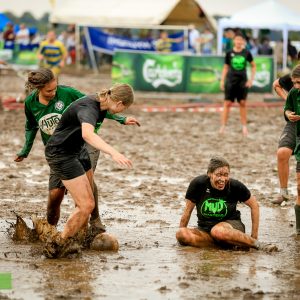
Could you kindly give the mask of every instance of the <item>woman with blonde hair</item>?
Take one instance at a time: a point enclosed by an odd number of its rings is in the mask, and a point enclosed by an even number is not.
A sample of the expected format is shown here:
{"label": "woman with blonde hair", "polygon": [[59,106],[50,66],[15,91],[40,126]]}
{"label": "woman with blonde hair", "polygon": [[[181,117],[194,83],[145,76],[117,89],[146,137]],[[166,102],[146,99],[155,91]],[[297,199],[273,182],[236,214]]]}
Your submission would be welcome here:
{"label": "woman with blonde hair", "polygon": [[57,126],[55,131],[47,143],[45,150],[46,158],[50,167],[61,180],[73,198],[76,206],[73,212],[67,221],[61,234],[57,240],[47,243],[44,252],[47,257],[52,258],[61,257],[72,242],[72,238],[78,231],[86,226],[90,215],[95,206],[95,202],[93,194],[93,171],[88,153],[84,145],[86,143],[99,150],[110,155],[115,162],[122,167],[132,168],[132,162],[107,143],[96,133],[98,129],[98,124],[101,124],[107,112],[114,114],[122,112],[132,104],[134,99],[134,94],[132,88],[127,84],[117,84],[109,89],[105,89],[98,93],[84,97],[71,104],[64,113]]}

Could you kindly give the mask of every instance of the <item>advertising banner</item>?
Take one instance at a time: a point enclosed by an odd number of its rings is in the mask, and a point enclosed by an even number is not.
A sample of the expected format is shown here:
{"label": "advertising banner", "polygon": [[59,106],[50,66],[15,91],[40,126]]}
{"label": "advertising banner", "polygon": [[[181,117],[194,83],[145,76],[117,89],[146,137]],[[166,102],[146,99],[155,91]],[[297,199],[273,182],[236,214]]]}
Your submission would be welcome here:
{"label": "advertising banner", "polygon": [[[131,84],[136,90],[147,91],[183,92],[194,93],[220,93],[220,83],[221,75],[224,63],[224,56],[195,56],[172,54],[146,53],[126,52],[117,51],[113,58],[112,76],[113,82],[122,82]],[[260,56],[255,58],[257,70],[253,86],[250,90],[252,92],[267,93],[272,91],[272,85],[274,78],[274,61],[272,57]],[[250,77],[250,65],[247,70]]]}
{"label": "advertising banner", "polygon": [[[115,50],[121,49],[123,50],[146,51],[155,51],[156,39],[127,38],[122,36],[117,35],[106,32],[98,28],[93,27],[89,27],[87,31],[93,50],[98,51],[105,52],[103,53],[113,54]],[[174,52],[179,51],[183,51],[184,47],[184,41],[176,43],[172,43],[172,51]],[[168,35],[171,38],[183,38],[184,34],[182,31],[177,33]]]}

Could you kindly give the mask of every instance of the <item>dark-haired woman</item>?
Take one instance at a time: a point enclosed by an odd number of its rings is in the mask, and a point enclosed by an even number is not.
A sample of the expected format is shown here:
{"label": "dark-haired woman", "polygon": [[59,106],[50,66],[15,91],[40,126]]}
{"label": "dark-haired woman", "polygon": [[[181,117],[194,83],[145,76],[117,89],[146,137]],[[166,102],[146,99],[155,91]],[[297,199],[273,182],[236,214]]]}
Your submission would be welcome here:
{"label": "dark-haired woman", "polygon": [[[205,247],[217,245],[222,246],[238,246],[259,249],[267,251],[273,251],[277,249],[276,246],[258,241],[259,215],[259,206],[255,198],[244,184],[237,180],[230,178],[230,167],[228,162],[222,157],[213,157],[210,161],[208,166],[207,173],[196,177],[191,182],[186,193],[186,206],[180,221],[180,228],[176,234],[176,238],[181,245],[185,245],[197,247]],[[250,207],[252,223],[251,235],[245,234],[245,225],[242,223],[240,213],[237,209],[237,202],[243,202]],[[192,212],[196,206],[199,227],[193,228],[187,228]]]}

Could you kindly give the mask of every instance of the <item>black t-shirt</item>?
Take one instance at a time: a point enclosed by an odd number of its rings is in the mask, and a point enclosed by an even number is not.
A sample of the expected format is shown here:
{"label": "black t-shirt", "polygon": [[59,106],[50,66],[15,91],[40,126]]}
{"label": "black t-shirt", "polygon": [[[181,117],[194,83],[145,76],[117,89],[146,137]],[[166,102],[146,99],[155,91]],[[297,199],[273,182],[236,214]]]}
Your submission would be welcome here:
{"label": "black t-shirt", "polygon": [[285,75],[279,78],[279,84],[285,91],[289,92],[293,87],[293,83],[291,79],[290,74],[286,74],[288,75]]}
{"label": "black t-shirt", "polygon": [[248,50],[244,49],[242,51],[238,52],[237,52],[233,50],[227,52],[225,58],[225,64],[229,65],[229,69],[227,75],[227,80],[233,81],[233,83],[247,80],[247,71],[246,73],[247,62],[251,63],[253,60],[253,56]]}
{"label": "black t-shirt", "polygon": [[82,137],[82,129],[81,127],[82,123],[88,123],[92,125],[96,128],[98,123],[102,123],[106,115],[107,111],[106,110],[100,111],[100,104],[97,100],[95,95],[89,95],[91,96],[86,96],[72,103],[66,110],[63,114],[53,134],[47,143],[46,148],[49,150],[51,147],[51,152],[72,154],[79,153],[81,149],[85,142]]}
{"label": "black t-shirt", "polygon": [[229,220],[240,220],[240,213],[236,208],[238,202],[244,202],[250,199],[251,195],[250,191],[244,184],[239,181],[234,179],[230,179],[225,189],[221,191],[216,189],[211,186],[210,179],[207,175],[200,175],[192,180],[186,192],[186,198],[196,204],[198,221],[198,226],[204,228],[209,228],[222,221]]}

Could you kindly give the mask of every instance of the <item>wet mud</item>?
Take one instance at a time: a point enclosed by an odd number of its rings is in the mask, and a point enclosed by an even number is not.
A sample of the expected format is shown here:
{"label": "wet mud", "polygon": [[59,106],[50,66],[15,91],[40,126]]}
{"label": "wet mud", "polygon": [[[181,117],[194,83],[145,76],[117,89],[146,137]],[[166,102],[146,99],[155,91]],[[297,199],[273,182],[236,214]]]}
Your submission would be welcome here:
{"label": "wet mud", "polygon": [[[134,107],[126,113],[138,117],[142,127],[126,127],[109,120],[105,121],[100,134],[105,140],[133,160],[134,169],[130,170],[119,169],[106,155],[101,154],[95,176],[100,193],[100,204],[101,216],[108,232],[119,240],[119,252],[85,250],[79,258],[50,260],[42,256],[40,243],[14,242],[7,233],[10,223],[15,222],[15,211],[31,226],[30,216],[34,214],[44,218],[46,209],[48,177],[49,171],[44,155],[41,139],[37,136],[31,155],[21,163],[16,163],[12,160],[23,144],[24,136],[24,111],[0,112],[0,144],[1,148],[0,165],[0,273],[11,273],[13,289],[0,291],[0,299],[245,299],[300,299],[300,238],[294,237],[295,227],[293,199],[281,208],[271,205],[270,201],[277,197],[278,190],[276,160],[277,144],[284,122],[280,108],[249,108],[249,138],[242,137],[237,109],[231,112],[227,133],[222,138],[217,134],[219,126],[219,113],[170,112],[162,113],[145,113]],[[184,196],[190,180],[197,175],[205,172],[209,158],[215,154],[224,155],[231,164],[231,176],[240,180],[248,186],[259,202],[261,215],[259,235],[260,240],[274,243],[279,247],[279,252],[267,253],[254,250],[246,251],[234,251],[215,249],[200,249],[178,246],[175,235],[185,203]],[[89,93],[110,83],[107,78],[65,76],[61,78],[61,83],[68,83]],[[17,93],[22,82],[12,76],[6,81],[1,80],[0,93]],[[74,206],[71,196],[67,195],[63,201],[59,230],[63,225]],[[295,173],[295,161],[292,157],[290,165],[290,191],[294,199],[296,194]],[[251,230],[250,212],[248,207],[239,205],[247,233]],[[191,227],[196,225],[195,211],[190,221]],[[138,98],[138,104],[147,104]],[[255,100],[255,94],[249,101]]]}

